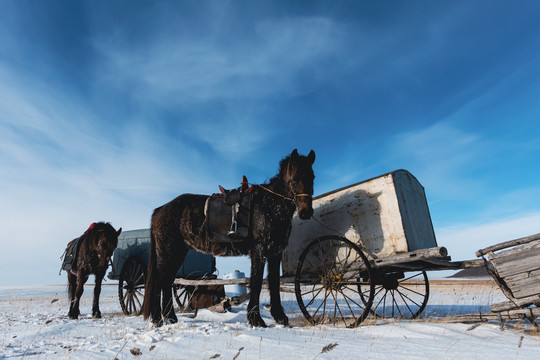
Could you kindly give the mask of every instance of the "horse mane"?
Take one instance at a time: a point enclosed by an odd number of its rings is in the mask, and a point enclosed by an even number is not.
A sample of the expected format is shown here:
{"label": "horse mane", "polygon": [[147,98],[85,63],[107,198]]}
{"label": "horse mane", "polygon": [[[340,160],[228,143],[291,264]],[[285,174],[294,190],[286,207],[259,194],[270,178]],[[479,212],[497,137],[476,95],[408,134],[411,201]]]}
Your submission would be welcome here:
{"label": "horse mane", "polygon": [[282,193],[286,191],[286,186],[284,178],[285,169],[291,159],[291,155],[285,156],[287,157],[282,158],[279,164],[279,170],[277,174],[271,178],[265,183],[263,185],[269,186],[272,190],[277,192]]}
{"label": "horse mane", "polygon": [[[286,171],[292,157],[292,155],[290,154],[281,159],[279,163],[279,170],[277,174],[271,178],[265,183],[261,185],[266,185],[274,191],[280,193],[284,194],[284,193],[288,192],[288,188],[284,178]],[[310,171],[314,178],[312,167],[310,163],[308,168],[303,166],[300,170],[302,172]],[[306,156],[301,155],[297,155],[297,158],[306,158]],[[302,164],[297,162],[297,165],[302,165]]]}
{"label": "horse mane", "polygon": [[117,237],[115,235],[116,231],[113,227],[109,222],[97,222],[90,225],[90,226],[85,232],[82,236],[89,238],[93,238],[97,241],[100,232],[104,232],[107,239],[112,239],[116,240],[116,243],[113,244],[115,248],[117,245]]}

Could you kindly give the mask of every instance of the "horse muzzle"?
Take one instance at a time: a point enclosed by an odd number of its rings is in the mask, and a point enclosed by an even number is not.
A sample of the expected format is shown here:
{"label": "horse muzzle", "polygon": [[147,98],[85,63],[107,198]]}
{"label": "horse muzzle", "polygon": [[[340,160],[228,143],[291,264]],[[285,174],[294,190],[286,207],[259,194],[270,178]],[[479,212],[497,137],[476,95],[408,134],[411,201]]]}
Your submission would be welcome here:
{"label": "horse muzzle", "polygon": [[312,206],[312,200],[311,196],[307,195],[305,196],[299,196],[295,198],[295,201],[297,206],[298,216],[303,220],[307,220],[311,218],[314,212]]}
{"label": "horse muzzle", "polygon": [[313,214],[313,210],[312,207],[308,207],[310,208],[299,209],[298,216],[299,214],[300,219],[305,220],[307,220],[311,218]]}

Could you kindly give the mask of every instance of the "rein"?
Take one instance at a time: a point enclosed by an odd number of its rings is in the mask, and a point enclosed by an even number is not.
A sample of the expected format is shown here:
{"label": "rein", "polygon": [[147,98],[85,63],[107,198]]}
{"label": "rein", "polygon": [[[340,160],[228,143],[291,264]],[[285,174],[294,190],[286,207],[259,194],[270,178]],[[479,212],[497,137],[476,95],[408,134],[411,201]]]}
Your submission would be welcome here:
{"label": "rein", "polygon": [[258,187],[270,193],[278,196],[295,203],[296,205],[296,198],[299,197],[307,197],[312,198],[312,195],[306,194],[295,194],[293,191],[293,197],[291,198],[273,191],[264,186],[257,184],[247,183],[252,186]]}

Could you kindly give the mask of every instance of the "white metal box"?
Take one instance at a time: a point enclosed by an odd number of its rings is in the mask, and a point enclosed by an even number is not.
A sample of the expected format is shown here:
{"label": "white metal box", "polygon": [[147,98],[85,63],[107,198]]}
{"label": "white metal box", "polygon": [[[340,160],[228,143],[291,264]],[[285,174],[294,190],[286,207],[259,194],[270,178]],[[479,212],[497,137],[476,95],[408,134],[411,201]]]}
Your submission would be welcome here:
{"label": "white metal box", "polygon": [[414,176],[405,170],[398,170],[318,196],[313,201],[314,215],[324,226],[312,219],[304,221],[295,216],[293,220],[293,226],[288,245],[283,254],[283,276],[294,276],[298,260],[302,252],[311,241],[321,236],[344,234],[346,238],[354,242],[363,244],[369,258],[374,259],[383,258],[390,255],[428,248],[437,247],[435,236],[423,187]]}

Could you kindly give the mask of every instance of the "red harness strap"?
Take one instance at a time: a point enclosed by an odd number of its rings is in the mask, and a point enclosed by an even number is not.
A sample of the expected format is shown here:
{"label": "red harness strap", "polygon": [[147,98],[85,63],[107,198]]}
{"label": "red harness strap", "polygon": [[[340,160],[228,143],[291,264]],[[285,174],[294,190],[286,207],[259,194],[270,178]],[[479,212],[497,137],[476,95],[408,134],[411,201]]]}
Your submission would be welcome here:
{"label": "red harness strap", "polygon": [[96,223],[94,223],[96,222],[92,223],[89,227],[84,233],[85,234],[87,233],[95,227]]}

